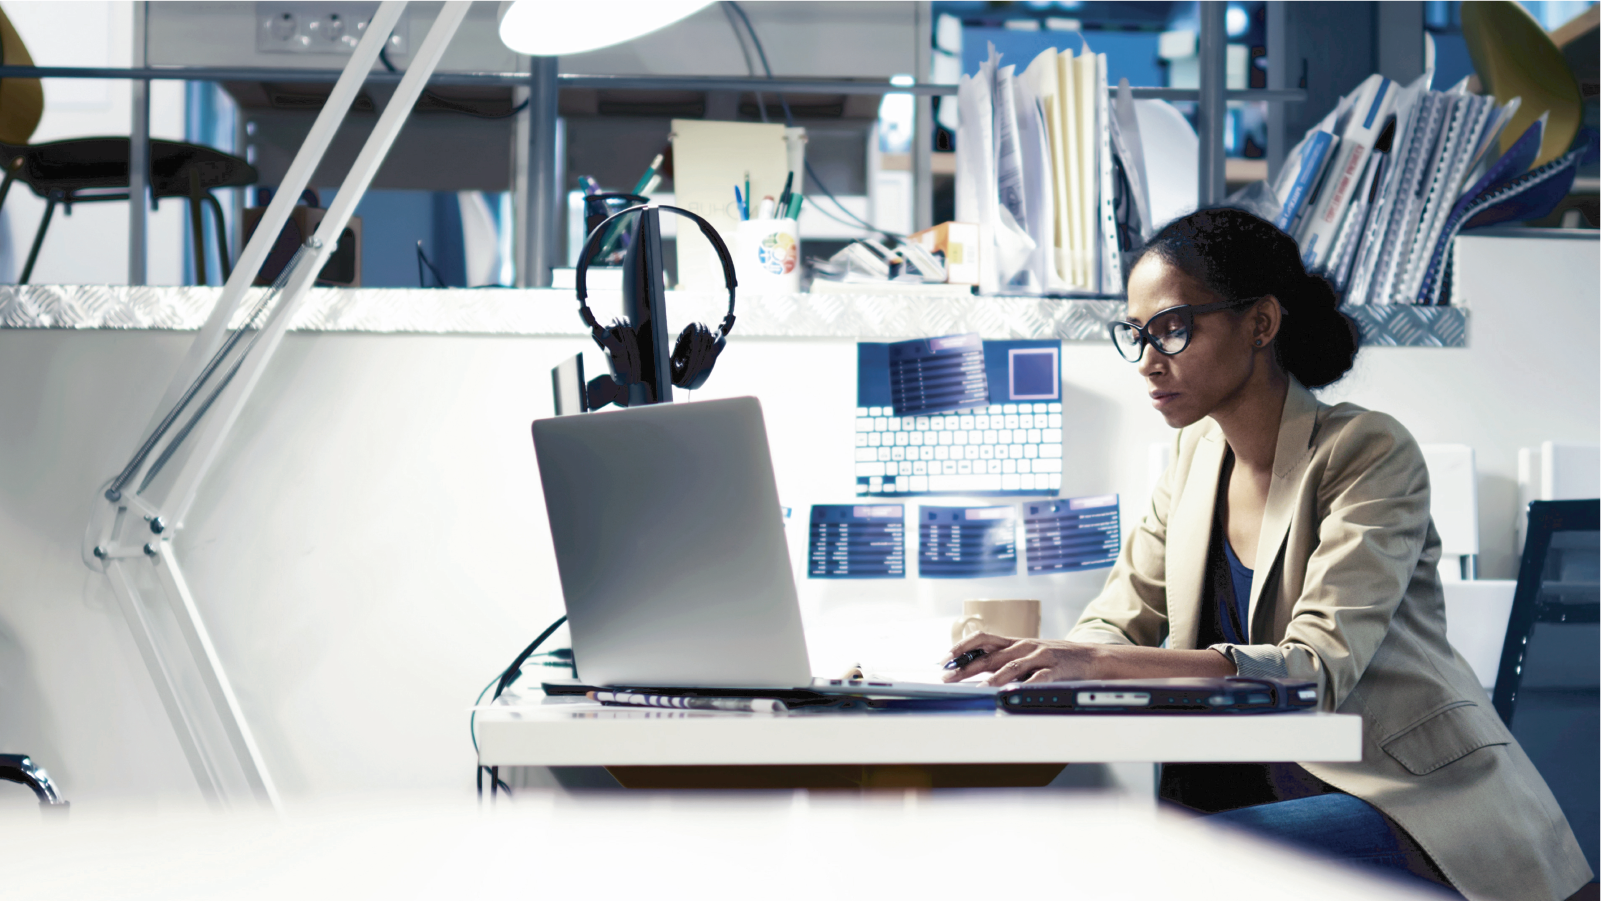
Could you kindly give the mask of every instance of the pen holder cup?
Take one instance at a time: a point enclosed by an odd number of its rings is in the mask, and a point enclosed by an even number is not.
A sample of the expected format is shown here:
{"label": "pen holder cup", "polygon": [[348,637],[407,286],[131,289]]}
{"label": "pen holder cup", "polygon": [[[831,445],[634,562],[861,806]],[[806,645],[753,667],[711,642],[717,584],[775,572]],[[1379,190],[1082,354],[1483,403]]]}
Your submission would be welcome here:
{"label": "pen holder cup", "polygon": [[733,251],[739,292],[752,295],[799,293],[801,266],[797,221],[793,219],[757,219],[739,222]]}

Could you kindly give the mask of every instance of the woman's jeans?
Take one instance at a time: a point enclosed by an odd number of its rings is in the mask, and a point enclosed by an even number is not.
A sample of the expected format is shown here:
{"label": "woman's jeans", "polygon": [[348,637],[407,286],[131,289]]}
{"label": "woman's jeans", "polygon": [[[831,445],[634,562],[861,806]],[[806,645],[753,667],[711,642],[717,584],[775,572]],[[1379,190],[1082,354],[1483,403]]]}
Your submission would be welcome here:
{"label": "woman's jeans", "polygon": [[1441,883],[1442,878],[1427,857],[1405,833],[1377,809],[1358,797],[1342,793],[1331,793],[1240,808],[1207,815],[1209,821],[1225,824],[1338,860],[1417,883],[1427,882],[1447,897],[1461,897]]}

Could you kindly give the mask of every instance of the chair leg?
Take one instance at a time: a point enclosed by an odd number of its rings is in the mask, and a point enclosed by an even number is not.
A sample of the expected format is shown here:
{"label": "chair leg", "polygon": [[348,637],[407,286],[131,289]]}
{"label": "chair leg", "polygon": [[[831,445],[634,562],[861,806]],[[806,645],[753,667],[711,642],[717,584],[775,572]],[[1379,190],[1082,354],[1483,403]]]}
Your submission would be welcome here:
{"label": "chair leg", "polygon": [[0,182],[0,209],[3,209],[3,205],[7,197],[12,184],[15,180],[14,173],[8,170],[4,178],[3,182]]}
{"label": "chair leg", "polygon": [[208,284],[204,245],[202,209],[201,205],[203,193],[198,169],[192,166],[189,170],[189,204],[195,274],[195,284],[204,285]]}
{"label": "chair leg", "polygon": [[46,207],[18,284],[23,285],[28,284],[33,269],[56,205],[62,196],[60,191],[51,191],[47,197]]}
{"label": "chair leg", "polygon": [[[230,254],[223,211],[221,206],[214,194],[208,191],[205,196],[212,209],[216,227],[215,233],[222,279],[224,285],[231,276],[231,267]],[[4,195],[0,195],[2,201]]]}

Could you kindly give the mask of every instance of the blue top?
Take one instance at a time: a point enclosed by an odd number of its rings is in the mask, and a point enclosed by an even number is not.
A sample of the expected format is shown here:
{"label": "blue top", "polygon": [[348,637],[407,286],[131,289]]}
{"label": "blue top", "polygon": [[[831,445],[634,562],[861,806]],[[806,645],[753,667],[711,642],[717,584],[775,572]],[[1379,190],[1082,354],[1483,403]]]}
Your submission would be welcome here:
{"label": "blue top", "polygon": [[[1248,634],[1239,634],[1234,627],[1235,622],[1242,624],[1246,633],[1249,629],[1249,602],[1254,572],[1242,563],[1227,540],[1223,539],[1223,543],[1228,565],[1235,607],[1238,612],[1237,618],[1231,617],[1226,609],[1219,609],[1218,618],[1226,642],[1232,644],[1248,644]],[[1220,597],[1219,604],[1226,603],[1225,599]]]}

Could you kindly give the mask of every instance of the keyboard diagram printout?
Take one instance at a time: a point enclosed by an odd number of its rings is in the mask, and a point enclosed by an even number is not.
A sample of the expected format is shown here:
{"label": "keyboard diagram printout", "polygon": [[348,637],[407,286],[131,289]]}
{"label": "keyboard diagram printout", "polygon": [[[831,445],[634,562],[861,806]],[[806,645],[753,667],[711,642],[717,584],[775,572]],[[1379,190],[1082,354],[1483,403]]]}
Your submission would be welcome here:
{"label": "keyboard diagram printout", "polygon": [[[979,341],[987,396],[940,394],[949,403],[956,395],[966,407],[936,412],[929,394],[917,395],[895,381],[897,372],[909,372],[914,361],[923,373],[961,361],[964,373],[972,372],[975,336],[962,335],[895,344],[867,343],[858,344],[858,396],[854,440],[856,494],[874,496],[1051,496],[1062,486],[1063,416],[1059,341]],[[947,341],[963,342],[936,350],[934,345]],[[909,397],[924,406],[908,405]],[[973,383],[963,382],[965,392]]]}
{"label": "keyboard diagram printout", "polygon": [[1017,570],[1016,511],[1013,506],[969,507],[920,506],[918,510],[918,575],[927,578],[972,578],[1015,574]]}
{"label": "keyboard diagram printout", "polygon": [[1120,550],[1119,499],[1117,495],[1065,498],[1043,502],[1023,503],[1027,572],[1032,575],[1112,566]]}
{"label": "keyboard diagram printout", "polygon": [[879,505],[816,505],[812,507],[808,554],[808,577],[813,578],[904,578],[906,573],[904,506],[899,504]]}

